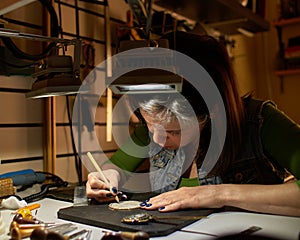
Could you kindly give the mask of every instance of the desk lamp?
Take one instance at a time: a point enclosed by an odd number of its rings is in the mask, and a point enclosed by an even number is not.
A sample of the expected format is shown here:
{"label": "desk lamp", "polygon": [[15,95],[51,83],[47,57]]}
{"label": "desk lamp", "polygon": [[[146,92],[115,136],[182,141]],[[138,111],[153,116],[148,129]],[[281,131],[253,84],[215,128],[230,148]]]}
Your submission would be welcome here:
{"label": "desk lamp", "polygon": [[79,89],[81,85],[80,74],[80,63],[81,41],[77,39],[66,43],[74,45],[74,62],[71,56],[63,55],[52,55],[45,59],[38,69],[32,76],[35,80],[33,84],[30,92],[26,93],[26,98],[38,98],[56,96],[69,95],[78,93]]}
{"label": "desk lamp", "polygon": [[[0,28],[0,36],[5,37],[10,37],[19,38],[45,42],[51,42],[53,45],[54,55],[50,55],[46,58],[43,61],[32,76],[35,80],[32,86],[32,90],[26,94],[26,98],[37,98],[54,96],[67,95],[71,94],[78,93],[79,89],[81,85],[80,74],[80,65],[81,43],[80,39],[73,39],[71,40],[24,33],[14,30],[4,28]],[[58,55],[58,49],[63,48],[70,45],[74,45],[74,62],[71,56],[62,55]]]}
{"label": "desk lamp", "polygon": [[[168,40],[164,39],[160,39],[158,40],[135,40],[137,41],[126,40],[121,42],[119,52],[124,54],[117,55],[113,63],[113,74],[123,68],[128,69],[127,73],[117,78],[109,84],[109,86],[115,94],[137,94],[154,93],[177,92],[181,92],[183,78],[176,74],[176,63],[174,57],[171,52],[169,53],[159,51],[159,48],[169,48]],[[137,49],[141,47],[141,51],[135,52],[131,55],[127,50]]]}

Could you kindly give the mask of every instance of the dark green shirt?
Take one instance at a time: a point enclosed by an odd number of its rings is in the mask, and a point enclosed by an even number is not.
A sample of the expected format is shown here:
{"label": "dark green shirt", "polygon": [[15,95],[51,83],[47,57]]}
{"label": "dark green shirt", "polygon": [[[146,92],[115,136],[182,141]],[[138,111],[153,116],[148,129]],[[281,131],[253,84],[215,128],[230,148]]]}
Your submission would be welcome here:
{"label": "dark green shirt", "polygon": [[261,131],[261,137],[264,150],[284,167],[288,170],[298,179],[297,184],[300,188],[300,127],[286,115],[281,111],[276,108],[270,104],[266,104],[263,109],[262,113],[264,120],[263,125]]}
{"label": "dark green shirt", "polygon": [[[300,177],[300,126],[290,119],[281,111],[270,104],[265,104],[262,110],[262,115],[264,119],[261,131],[261,139],[265,153],[270,156],[293,174],[298,180]],[[123,150],[119,149],[110,159],[116,165],[123,169],[131,172],[135,171],[144,160],[144,158],[139,158],[128,155]],[[149,135],[146,126],[140,126],[133,132],[132,139],[137,145],[144,146],[148,145],[149,141]],[[199,181],[195,178],[192,179],[182,178],[179,187],[184,186],[195,186],[199,185]],[[138,155],[147,157],[148,153],[148,149],[144,147]],[[133,146],[129,143],[122,146],[122,149],[131,149]],[[296,183],[300,189],[300,180],[296,182]]]}

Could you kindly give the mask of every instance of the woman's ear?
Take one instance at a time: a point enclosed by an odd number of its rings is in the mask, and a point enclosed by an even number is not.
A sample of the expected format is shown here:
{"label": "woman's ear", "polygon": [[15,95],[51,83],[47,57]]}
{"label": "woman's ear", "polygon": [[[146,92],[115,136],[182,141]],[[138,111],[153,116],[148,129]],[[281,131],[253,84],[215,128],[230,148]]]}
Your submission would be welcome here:
{"label": "woman's ear", "polygon": [[208,116],[210,115],[204,115],[202,116],[198,116],[199,128],[199,129],[201,132],[203,128],[204,128],[208,121],[210,117]]}

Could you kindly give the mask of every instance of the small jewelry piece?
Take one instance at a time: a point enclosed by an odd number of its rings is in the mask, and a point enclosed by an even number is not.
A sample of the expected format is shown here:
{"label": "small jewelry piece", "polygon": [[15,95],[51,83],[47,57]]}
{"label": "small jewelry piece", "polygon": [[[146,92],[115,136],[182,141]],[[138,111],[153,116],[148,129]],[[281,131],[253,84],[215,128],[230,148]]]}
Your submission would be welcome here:
{"label": "small jewelry piece", "polygon": [[128,201],[122,201],[118,203],[114,202],[115,203],[111,203],[107,206],[110,208],[114,210],[128,210],[140,208],[141,201],[140,203],[140,201],[130,200]]}
{"label": "small jewelry piece", "polygon": [[160,220],[177,220],[181,221],[190,220],[197,220],[208,217],[206,216],[162,216],[154,216],[147,213],[137,213],[139,214],[134,214],[126,216],[122,218],[121,222],[125,223],[134,224],[143,224],[148,222],[152,220],[153,221],[162,223],[167,224],[173,225],[177,225],[177,223],[174,223],[162,221]]}
{"label": "small jewelry piece", "polygon": [[126,216],[123,218],[122,218],[121,222],[128,223],[136,224],[137,223],[145,223],[152,219],[152,216],[150,214],[146,213],[141,213],[139,214],[135,214],[127,216]]}

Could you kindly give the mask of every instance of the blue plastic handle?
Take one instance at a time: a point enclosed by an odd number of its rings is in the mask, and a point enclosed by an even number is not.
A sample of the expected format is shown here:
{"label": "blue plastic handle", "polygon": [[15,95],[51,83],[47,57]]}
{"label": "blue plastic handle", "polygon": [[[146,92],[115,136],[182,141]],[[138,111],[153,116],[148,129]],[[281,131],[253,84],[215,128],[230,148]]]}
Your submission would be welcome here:
{"label": "blue plastic handle", "polygon": [[23,174],[19,174],[12,176],[11,177],[13,181],[13,185],[15,186],[19,186],[21,185],[25,186],[37,183],[41,183],[45,181],[46,177],[45,174],[41,173],[37,173],[33,172],[35,173]]}
{"label": "blue plastic handle", "polygon": [[18,171],[10,172],[0,175],[0,178],[9,178],[16,175],[29,174],[34,174],[34,170],[32,169],[27,169]]}

